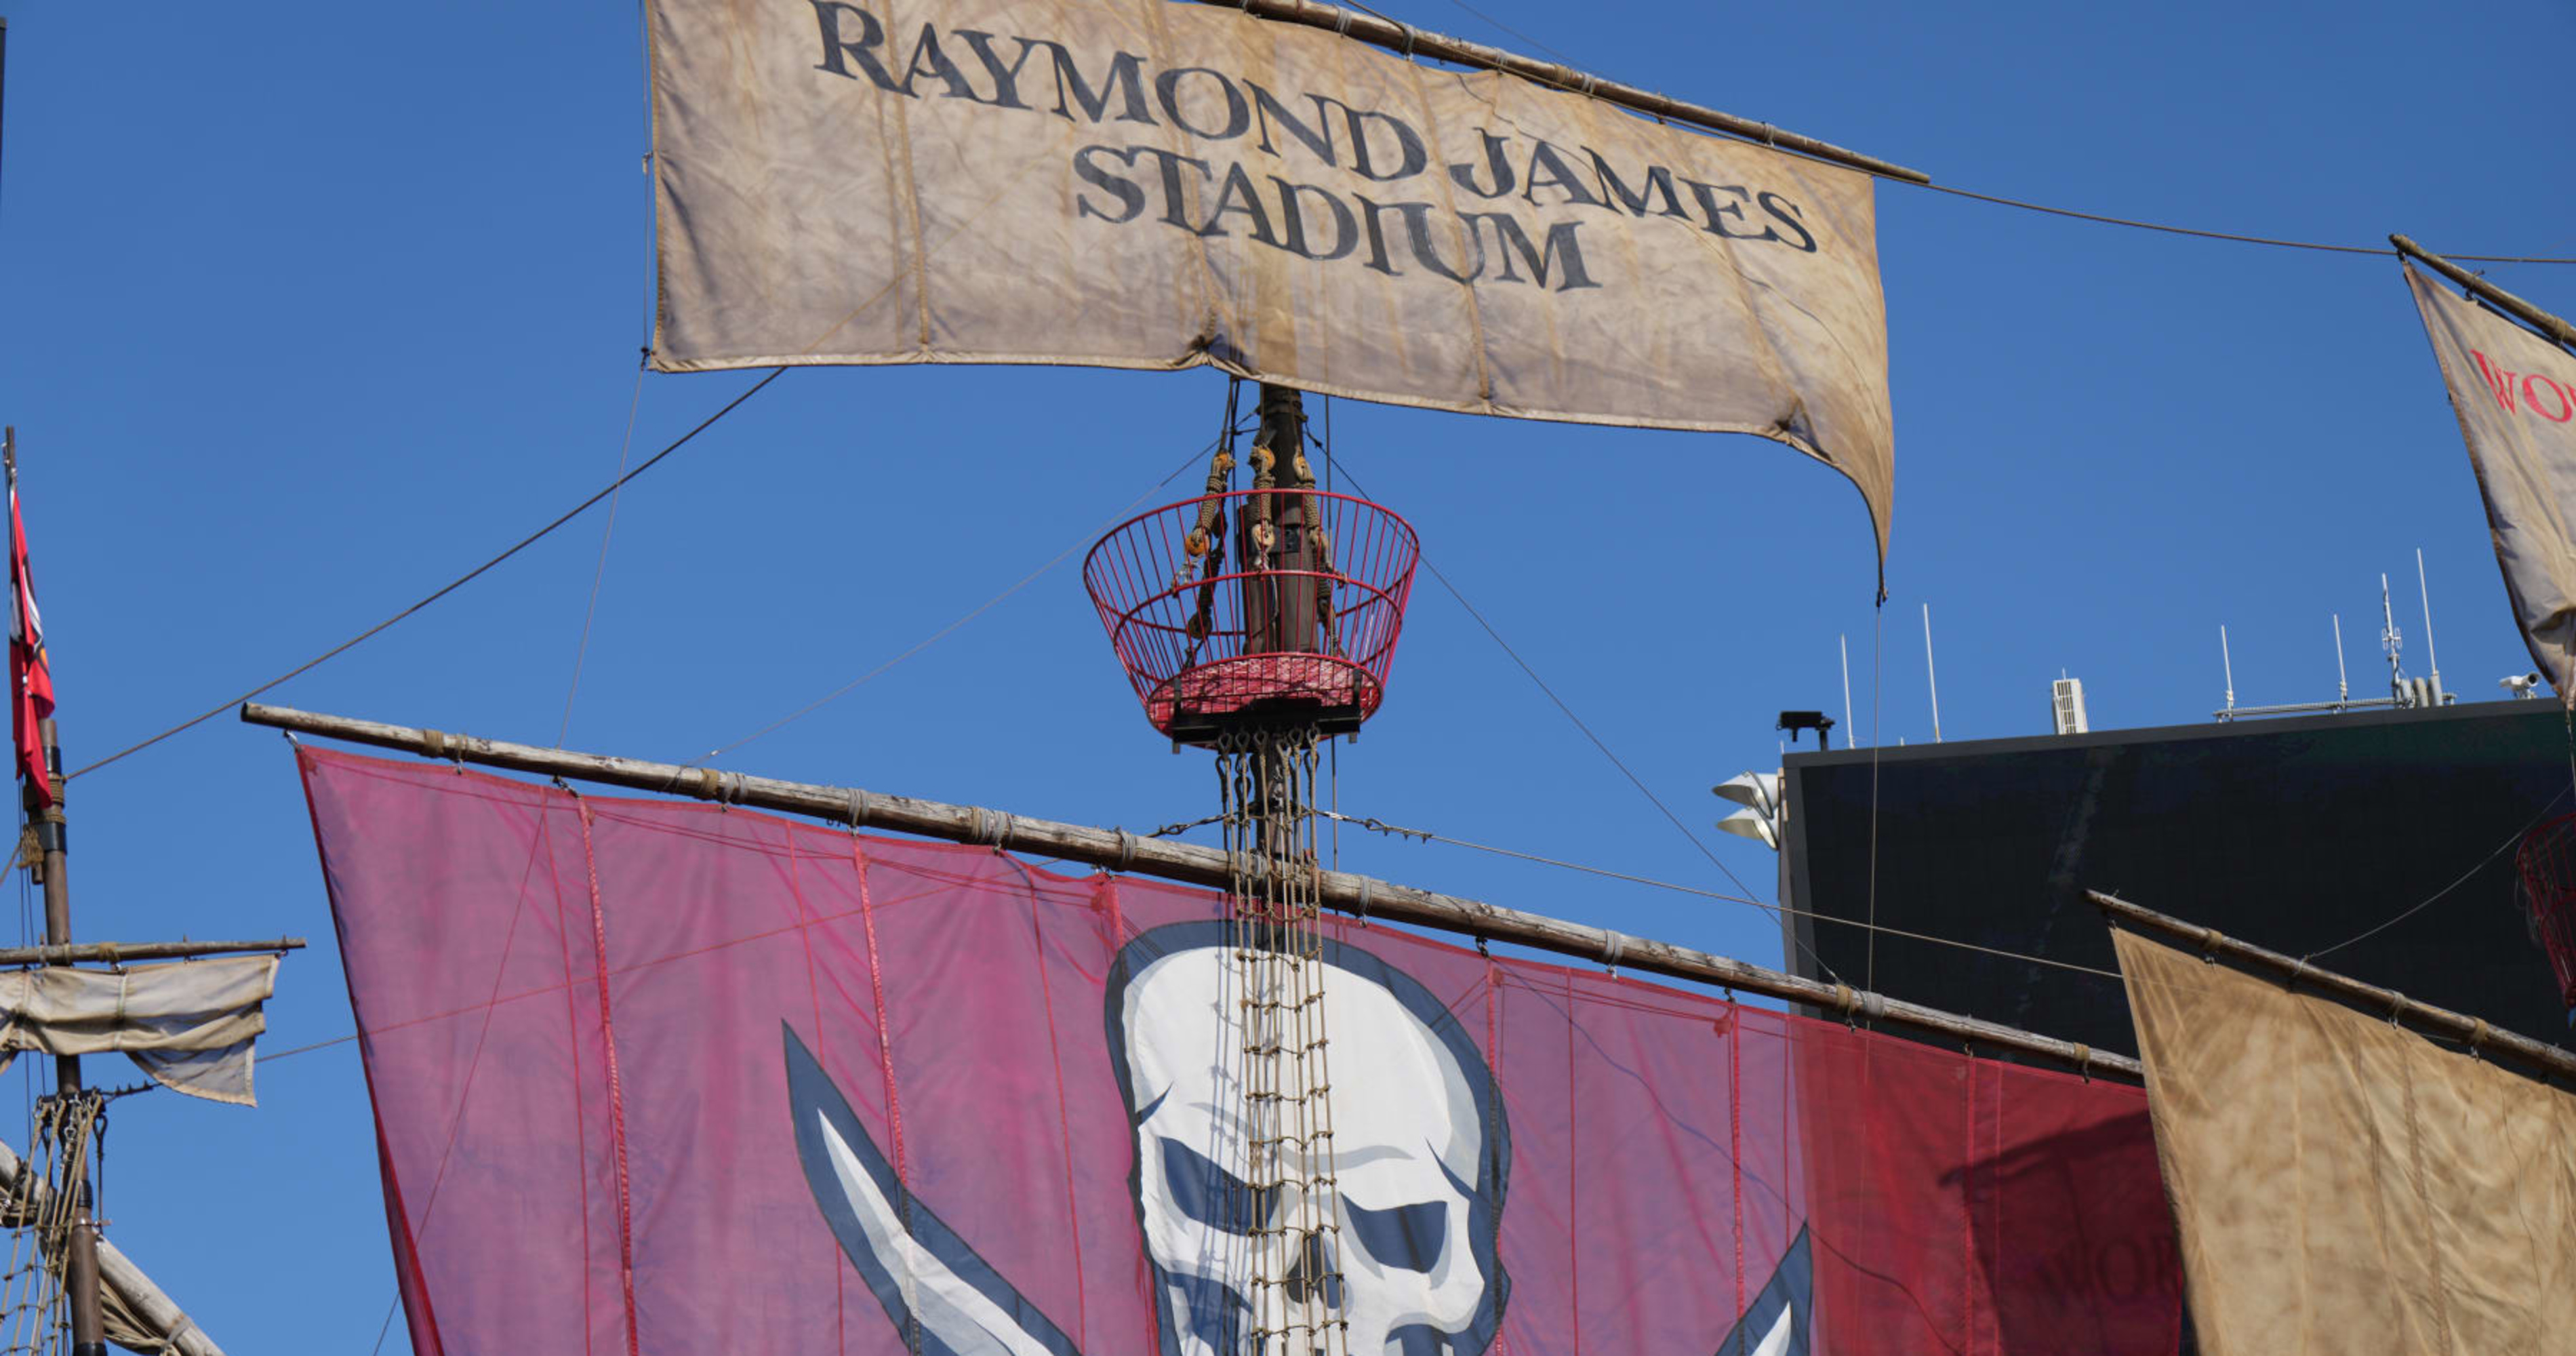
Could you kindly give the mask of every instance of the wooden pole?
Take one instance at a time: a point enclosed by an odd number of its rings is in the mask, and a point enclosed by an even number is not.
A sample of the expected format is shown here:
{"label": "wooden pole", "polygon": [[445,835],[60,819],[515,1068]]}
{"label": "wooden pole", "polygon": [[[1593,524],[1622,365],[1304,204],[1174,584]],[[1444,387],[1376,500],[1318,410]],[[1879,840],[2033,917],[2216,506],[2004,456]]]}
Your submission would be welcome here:
{"label": "wooden pole", "polygon": [[[180,1356],[225,1356],[221,1348],[146,1274],[110,1242],[99,1240],[97,1251],[102,1284],[119,1301],[120,1307]],[[0,1189],[30,1207],[42,1207],[51,1194],[48,1184],[30,1180],[18,1155],[4,1143],[0,1143]]]}
{"label": "wooden pole", "polygon": [[2418,245],[2405,235],[2393,234],[2388,238],[2402,255],[2420,260],[2447,278],[2538,330],[2560,345],[2576,349],[2576,326],[2499,287]]}
{"label": "wooden pole", "polygon": [[283,938],[266,940],[125,943],[107,942],[0,949],[0,968],[15,966],[57,966],[91,962],[113,965],[128,962],[190,958],[226,954],[246,954],[303,949],[307,944],[304,938]]}
{"label": "wooden pole", "polygon": [[[889,829],[952,842],[976,843],[1224,890],[1233,881],[1229,854],[1214,848],[910,797],[499,741],[246,702],[240,715],[244,722],[449,760],[805,815],[851,827]],[[1318,871],[1317,893],[1322,905],[1356,916],[1407,923],[1806,1004],[1847,1020],[1883,1021],[2088,1072],[2142,1077],[2136,1060],[2038,1034],[1662,942],[1344,872]]]}
{"label": "wooden pole", "polygon": [[[67,876],[67,823],[64,805],[65,787],[56,720],[48,716],[38,722],[40,756],[50,773],[51,796],[42,796],[22,776],[21,793],[33,836],[35,857],[28,865],[40,875],[45,904],[46,944],[63,948],[71,944]],[[66,1250],[65,1289],[69,1308],[73,1356],[106,1356],[98,1264],[98,1237],[86,1179],[74,1184],[73,1217]],[[84,1091],[79,1056],[56,1054],[57,1096],[69,1103]],[[5,466],[13,525],[16,512],[14,428],[0,429],[0,464]],[[12,609],[20,603],[13,542],[11,571]],[[12,661],[12,686],[20,681]]]}
{"label": "wooden pole", "polygon": [[1316,0],[1199,0],[1207,4],[1242,11],[1259,18],[1336,32],[1408,56],[1424,56],[1478,69],[1498,71],[1601,100],[1648,115],[1727,134],[1882,177],[1917,184],[1930,184],[1927,174],[1773,126],[1591,75],[1559,63],[1543,61]]}
{"label": "wooden pole", "polygon": [[2315,989],[2365,1011],[2470,1045],[2473,1052],[2503,1051],[2547,1073],[2576,1079],[2576,1054],[2493,1026],[2482,1020],[2407,998],[2403,994],[2319,968],[2307,962],[2226,936],[2213,928],[2195,924],[2103,893],[2087,891],[2087,897],[2115,923],[2158,935],[2213,958],[2223,958]]}

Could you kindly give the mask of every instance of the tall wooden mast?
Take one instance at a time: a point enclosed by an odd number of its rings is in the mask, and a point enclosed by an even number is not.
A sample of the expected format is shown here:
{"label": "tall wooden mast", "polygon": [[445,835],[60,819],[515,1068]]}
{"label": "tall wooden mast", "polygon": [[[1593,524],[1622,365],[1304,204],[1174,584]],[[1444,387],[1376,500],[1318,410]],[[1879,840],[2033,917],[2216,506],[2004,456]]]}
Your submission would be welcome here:
{"label": "tall wooden mast", "polygon": [[[51,777],[51,795],[44,794],[22,777],[21,794],[29,825],[28,866],[41,882],[45,903],[46,945],[67,948],[71,942],[67,870],[67,820],[64,808],[63,768],[56,720],[48,716],[37,725],[42,755]],[[99,1283],[98,1239],[85,1170],[77,1180],[64,1185],[72,1195],[72,1219],[65,1259],[65,1285],[75,1356],[106,1356],[104,1324]],[[86,1095],[79,1057],[71,1054],[55,1054],[56,1100],[67,1106],[78,1102]],[[0,430],[0,466],[4,464],[14,520],[16,500],[15,427]],[[16,582],[12,579],[13,608],[17,606]],[[87,1118],[78,1121],[85,1131]]]}

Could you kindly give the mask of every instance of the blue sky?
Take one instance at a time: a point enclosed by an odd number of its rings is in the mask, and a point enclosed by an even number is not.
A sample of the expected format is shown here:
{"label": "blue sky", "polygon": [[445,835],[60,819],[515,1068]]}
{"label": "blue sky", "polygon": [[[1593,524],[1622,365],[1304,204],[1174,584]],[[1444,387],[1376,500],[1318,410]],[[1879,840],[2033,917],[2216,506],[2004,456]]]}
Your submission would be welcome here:
{"label": "blue sky", "polygon": [[[1776,711],[1841,705],[1836,639],[1848,635],[1859,724],[1889,742],[1930,738],[1919,607],[1932,604],[1948,737],[2038,734],[2060,670],[2085,678],[2096,728],[2204,720],[2221,696],[2217,627],[2229,627],[2241,702],[2330,696],[2334,612],[2359,692],[2376,690],[2378,574],[2392,575],[2414,670],[2423,664],[2412,552],[2425,550],[2445,679],[2471,701],[2528,666],[2490,556],[2473,481],[2395,262],[2151,235],[1886,185],[1878,198],[1896,407],[1897,502],[1883,638],[1875,639],[1867,516],[1838,475],[1762,440],[1490,422],[1334,402],[1336,450],[1354,476],[1419,526],[1428,556],[1736,873],[1771,895],[1772,855],[1708,830],[1711,782],[1777,760]],[[586,495],[616,471],[648,308],[649,207],[637,15],[632,4],[393,6],[275,3],[213,11],[19,1],[11,19],[0,193],[0,418],[14,424],[70,759],[77,766],[268,678],[426,593]],[[1476,0],[1479,9],[1597,71],[1874,153],[1981,192],[2253,234],[2372,245],[2393,229],[2456,252],[2576,256],[2576,210],[2558,101],[2576,22],[2563,4],[2502,0],[2449,27],[2394,5],[1719,6]],[[794,371],[622,497],[567,743],[675,760],[730,742],[893,657],[1080,540],[1200,447],[1217,419],[1223,378],[1003,369]],[[143,1096],[116,1105],[107,1201],[113,1236],[232,1350],[366,1351],[393,1292],[357,1050],[345,1043],[263,1065],[256,1112]],[[1208,770],[1157,742],[1131,703],[1068,564],[846,697],[735,752],[727,766],[1140,828],[1206,813]],[[88,938],[308,935],[270,1011],[272,1051],[346,1035],[351,1024],[306,820],[285,748],[225,717],[73,785],[75,932]],[[1575,731],[1453,601],[1425,580],[1384,713],[1340,760],[1345,810],[1721,890],[1727,881]],[[557,739],[601,542],[596,513],[270,700],[546,744]],[[1778,933],[1759,912],[1468,853],[1344,834],[1345,866],[1777,963]],[[750,383],[734,374],[645,379],[634,446],[656,449]],[[1455,0],[1382,4],[1415,24],[1528,48]],[[2544,305],[2576,310],[2576,268],[2496,266],[2490,276]]]}

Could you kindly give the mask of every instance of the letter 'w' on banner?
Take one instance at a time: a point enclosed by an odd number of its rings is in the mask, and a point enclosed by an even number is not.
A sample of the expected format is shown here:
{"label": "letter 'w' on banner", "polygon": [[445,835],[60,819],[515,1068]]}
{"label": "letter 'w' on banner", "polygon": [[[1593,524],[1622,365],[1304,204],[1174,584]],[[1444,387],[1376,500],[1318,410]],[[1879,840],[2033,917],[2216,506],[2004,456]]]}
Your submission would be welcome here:
{"label": "letter 'w' on banner", "polygon": [[1200,365],[1326,394],[1475,414],[1763,435],[1844,472],[1868,502],[1883,559],[1892,496],[1892,426],[1872,180],[1856,170],[1653,123],[1609,104],[1499,73],[1431,69],[1319,29],[1166,0],[652,1],[650,24],[660,303],[652,362],[665,372],[798,364],[1029,363],[1177,370]]}
{"label": "letter 'w' on banner", "polygon": [[2530,654],[2565,704],[2576,710],[2576,506],[2576,357],[2505,318],[2490,314],[2420,273],[2410,261],[2403,266],[2446,384],[2482,492],[2499,564]]}

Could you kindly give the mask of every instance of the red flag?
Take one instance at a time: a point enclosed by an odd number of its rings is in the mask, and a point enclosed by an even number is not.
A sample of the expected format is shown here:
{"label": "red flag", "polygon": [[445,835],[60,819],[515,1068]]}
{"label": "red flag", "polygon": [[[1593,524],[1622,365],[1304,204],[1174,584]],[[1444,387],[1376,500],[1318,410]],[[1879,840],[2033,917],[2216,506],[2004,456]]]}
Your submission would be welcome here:
{"label": "red flag", "polygon": [[12,722],[18,773],[34,790],[41,804],[53,804],[55,795],[43,750],[39,722],[51,716],[56,706],[39,613],[33,592],[26,537],[13,474],[8,485],[11,534],[10,575],[12,605],[10,660],[13,693]]}
{"label": "red flag", "polygon": [[[1248,1330],[1279,1294],[1326,1310],[1347,1355],[1954,1356],[2006,1351],[2171,1356],[2179,1339],[2179,1283],[2143,1093],[1593,971],[1495,956],[1340,918],[1316,923],[1330,1047],[1332,1198],[1260,1185],[1243,1135],[1243,941],[1219,895],[1131,877],[1056,874],[993,849],[882,839],[715,805],[595,797],[521,781],[308,749],[300,754],[368,1070],[393,1250],[415,1351],[836,1352],[854,1356],[1216,1356],[1292,1345]],[[1260,1236],[1331,1268],[1329,1280],[1253,1289],[1251,1249]]]}

